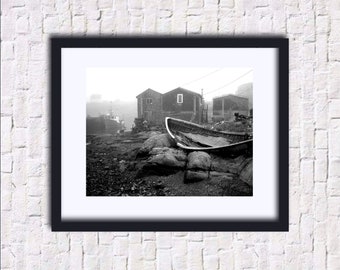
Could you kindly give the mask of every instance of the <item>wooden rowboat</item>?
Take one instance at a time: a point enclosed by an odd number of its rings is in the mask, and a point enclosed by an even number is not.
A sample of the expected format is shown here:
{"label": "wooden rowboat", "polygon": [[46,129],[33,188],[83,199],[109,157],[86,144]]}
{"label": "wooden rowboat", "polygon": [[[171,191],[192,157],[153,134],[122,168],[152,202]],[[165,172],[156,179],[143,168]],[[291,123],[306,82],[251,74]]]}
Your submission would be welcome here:
{"label": "wooden rowboat", "polygon": [[176,141],[178,147],[186,150],[195,151],[220,151],[229,153],[233,153],[251,150],[252,148],[253,140],[249,134],[241,132],[221,132],[207,129],[197,124],[182,120],[169,117],[165,117],[165,123],[167,131],[172,138]]}

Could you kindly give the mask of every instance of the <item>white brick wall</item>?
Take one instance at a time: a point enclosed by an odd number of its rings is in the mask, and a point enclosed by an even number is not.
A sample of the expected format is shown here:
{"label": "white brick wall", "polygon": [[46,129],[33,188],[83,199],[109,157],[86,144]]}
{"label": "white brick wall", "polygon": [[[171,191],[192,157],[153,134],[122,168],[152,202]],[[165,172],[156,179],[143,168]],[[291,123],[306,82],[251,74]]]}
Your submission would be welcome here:
{"label": "white brick wall", "polygon": [[[94,0],[90,1],[70,0],[3,0],[1,8],[1,165],[1,269],[113,269],[221,269],[340,269],[340,4],[339,0],[258,0],[254,1],[246,0]],[[183,232],[169,233],[50,233],[48,207],[49,203],[48,170],[48,62],[47,41],[50,33],[77,34],[164,34],[197,35],[201,34],[232,35],[273,33],[287,36],[290,40],[290,231],[286,233],[187,233]]]}

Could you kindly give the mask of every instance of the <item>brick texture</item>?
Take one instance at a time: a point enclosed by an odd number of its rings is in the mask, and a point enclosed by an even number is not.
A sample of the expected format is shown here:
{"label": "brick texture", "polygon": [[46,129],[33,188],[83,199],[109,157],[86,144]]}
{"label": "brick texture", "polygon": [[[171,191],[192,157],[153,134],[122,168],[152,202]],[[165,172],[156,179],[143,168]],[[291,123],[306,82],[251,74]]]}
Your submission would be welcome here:
{"label": "brick texture", "polygon": [[[246,0],[94,0],[88,1],[70,0],[3,0],[1,7],[1,235],[1,269],[199,269],[340,269],[340,71],[340,5],[338,0],[258,0],[254,1]],[[57,33],[69,35],[167,34],[188,35],[253,35],[274,34],[287,36],[290,41],[290,231],[286,233],[204,233],[198,232],[134,233],[51,233],[49,223],[48,153],[49,149],[47,124],[49,120],[48,99],[48,37]]]}

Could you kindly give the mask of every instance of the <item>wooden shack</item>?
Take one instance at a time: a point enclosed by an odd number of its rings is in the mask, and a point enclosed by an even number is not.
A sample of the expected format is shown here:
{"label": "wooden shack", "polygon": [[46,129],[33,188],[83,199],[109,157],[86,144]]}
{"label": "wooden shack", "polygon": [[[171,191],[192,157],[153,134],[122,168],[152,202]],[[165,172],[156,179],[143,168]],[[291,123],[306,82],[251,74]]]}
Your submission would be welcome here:
{"label": "wooden shack", "polygon": [[163,124],[164,120],[164,117],[162,113],[162,94],[152,89],[148,88],[136,97],[137,98],[137,102],[138,118],[143,118],[143,119],[148,121],[149,124],[154,125],[159,125]]}
{"label": "wooden shack", "polygon": [[213,113],[212,120],[216,122],[217,121],[221,121],[223,120],[230,121],[234,119],[234,114],[237,113],[247,116],[249,115],[249,110],[248,99],[246,98],[230,94],[225,96],[219,97],[213,99]]}
{"label": "wooden shack", "polygon": [[179,87],[164,94],[163,93],[162,103],[162,107],[164,115],[197,123],[202,123],[203,108],[202,101],[202,96],[199,94],[183,88]]}

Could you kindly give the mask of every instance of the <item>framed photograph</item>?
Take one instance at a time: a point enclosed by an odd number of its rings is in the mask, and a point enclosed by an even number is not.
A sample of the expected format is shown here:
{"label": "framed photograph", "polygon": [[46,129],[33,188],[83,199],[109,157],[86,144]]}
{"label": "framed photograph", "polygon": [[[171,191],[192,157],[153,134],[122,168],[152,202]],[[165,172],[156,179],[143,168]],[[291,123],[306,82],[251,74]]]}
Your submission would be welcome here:
{"label": "framed photograph", "polygon": [[52,109],[51,132],[51,189],[52,231],[288,231],[288,39],[280,37],[249,38],[207,37],[129,37],[96,38],[54,37],[50,39],[51,59],[51,103]]}

